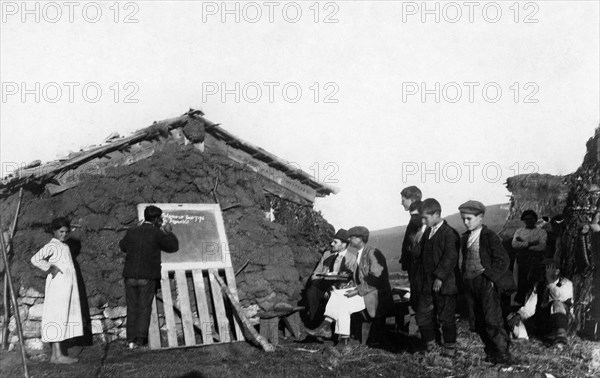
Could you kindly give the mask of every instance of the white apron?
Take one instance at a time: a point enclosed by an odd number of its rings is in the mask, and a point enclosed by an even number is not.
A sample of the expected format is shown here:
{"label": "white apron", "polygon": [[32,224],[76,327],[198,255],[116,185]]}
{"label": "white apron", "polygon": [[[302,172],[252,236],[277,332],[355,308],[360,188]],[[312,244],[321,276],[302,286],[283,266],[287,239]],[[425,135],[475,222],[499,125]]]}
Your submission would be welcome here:
{"label": "white apron", "polygon": [[32,264],[45,271],[49,270],[51,265],[55,265],[62,271],[53,278],[51,274],[47,275],[45,290],[45,298],[42,316],[42,326],[41,333],[43,342],[58,342],[83,335],[83,325],[77,279],[70,250],[67,244],[54,238],[34,255],[31,260]]}

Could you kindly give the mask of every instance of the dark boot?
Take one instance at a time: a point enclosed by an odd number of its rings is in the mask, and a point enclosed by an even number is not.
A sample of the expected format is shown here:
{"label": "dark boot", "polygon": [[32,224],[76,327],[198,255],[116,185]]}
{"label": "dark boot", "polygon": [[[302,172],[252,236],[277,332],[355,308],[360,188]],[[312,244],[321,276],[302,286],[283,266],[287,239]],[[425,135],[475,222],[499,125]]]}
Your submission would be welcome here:
{"label": "dark boot", "polygon": [[336,349],[340,350],[341,353],[344,354],[351,352],[352,348],[351,343],[350,345],[350,340],[349,336],[340,336],[337,344],[336,345]]}
{"label": "dark boot", "polygon": [[317,328],[313,330],[308,329],[307,328],[306,333],[314,337],[320,337],[330,339],[332,336],[331,326],[331,322],[325,321],[323,321]]}
{"label": "dark boot", "polygon": [[456,345],[453,343],[445,343],[443,346],[443,348],[442,355],[446,357],[451,357],[449,358],[455,357],[456,353]]}

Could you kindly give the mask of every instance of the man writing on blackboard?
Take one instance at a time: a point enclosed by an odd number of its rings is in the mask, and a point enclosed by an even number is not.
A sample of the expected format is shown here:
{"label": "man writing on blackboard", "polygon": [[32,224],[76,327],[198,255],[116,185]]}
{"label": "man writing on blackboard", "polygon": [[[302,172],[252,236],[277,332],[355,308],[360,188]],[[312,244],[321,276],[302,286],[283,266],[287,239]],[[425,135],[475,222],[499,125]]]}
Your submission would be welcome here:
{"label": "man writing on blackboard", "polygon": [[157,280],[161,278],[161,250],[169,253],[176,252],[179,248],[178,238],[172,233],[172,226],[168,223],[162,225],[162,209],[151,205],[144,209],[144,221],[141,225],[128,230],[125,236],[119,243],[120,249],[126,253],[125,264],[123,274],[125,281],[127,311],[127,340],[129,348],[133,349],[147,344],[152,302],[155,293]]}

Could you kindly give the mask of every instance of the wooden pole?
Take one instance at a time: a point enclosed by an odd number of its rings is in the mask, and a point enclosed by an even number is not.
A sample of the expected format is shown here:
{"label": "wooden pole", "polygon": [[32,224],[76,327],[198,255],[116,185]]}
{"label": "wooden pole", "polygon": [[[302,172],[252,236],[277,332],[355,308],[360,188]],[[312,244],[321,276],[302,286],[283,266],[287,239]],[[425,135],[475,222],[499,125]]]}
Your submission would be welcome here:
{"label": "wooden pole", "polygon": [[[4,319],[1,332],[2,342],[2,349],[6,349],[8,345],[8,338],[9,334],[8,330],[8,326],[10,319],[10,304],[9,299],[8,280],[8,276],[6,272],[8,269],[8,264],[5,264],[5,272],[3,279],[3,297],[4,315]],[[19,198],[13,221],[10,230],[8,244],[9,242],[8,248],[10,253],[10,243],[14,235],[23,195],[23,188],[21,188],[19,194]]]}
{"label": "wooden pole", "polygon": [[272,352],[275,350],[274,346],[267,341],[263,336],[259,335],[252,325],[250,323],[244,314],[239,303],[235,298],[225,283],[218,275],[213,272],[211,273],[221,287],[222,293],[226,295],[230,301],[233,307],[233,309],[236,313],[241,321],[244,327],[250,334],[255,341],[262,347],[264,351],[268,352]]}
{"label": "wooden pole", "polygon": [[10,271],[8,263],[7,252],[4,239],[4,235],[2,233],[0,236],[0,241],[2,252],[3,257],[5,265],[5,274],[8,278],[8,285],[11,295],[11,299],[15,313],[15,318],[17,329],[18,336],[20,341],[21,356],[23,364],[24,376],[27,378],[29,378],[25,352],[24,341],[20,316],[17,305],[17,300],[13,285],[12,284],[12,279],[10,275]]}
{"label": "wooden pole", "polygon": [[7,268],[5,265],[5,270],[3,280],[3,300],[4,314],[2,328],[1,332],[2,342],[2,348],[3,350],[7,349],[8,345],[8,339],[9,333],[8,326],[10,319],[10,306],[8,288],[8,277],[6,273]]}

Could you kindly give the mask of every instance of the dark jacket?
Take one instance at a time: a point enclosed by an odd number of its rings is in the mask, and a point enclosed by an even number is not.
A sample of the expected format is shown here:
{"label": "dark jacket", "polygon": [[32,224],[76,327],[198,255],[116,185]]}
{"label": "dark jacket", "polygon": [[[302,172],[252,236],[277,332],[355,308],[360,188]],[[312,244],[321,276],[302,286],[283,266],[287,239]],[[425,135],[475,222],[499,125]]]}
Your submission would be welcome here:
{"label": "dark jacket", "polygon": [[[318,276],[320,274],[324,274],[333,271],[335,261],[337,257],[337,253],[334,253],[327,249],[323,254],[320,260],[314,270],[311,276],[311,280],[317,280],[323,278]],[[336,274],[346,274],[351,276],[354,272],[356,268],[357,261],[357,256],[355,251],[351,250],[347,250],[341,262],[340,269]]]}
{"label": "dark jacket", "polygon": [[421,240],[422,282],[421,292],[432,292],[433,281],[437,278],[443,282],[439,293],[443,295],[453,295],[458,293],[458,289],[456,281],[456,272],[458,269],[458,262],[460,243],[460,238],[458,233],[444,221],[444,222],[430,240],[429,237],[432,228],[428,227]]}
{"label": "dark jacket", "polygon": [[360,259],[357,263],[357,266],[354,278],[357,284],[358,294],[363,297],[368,314],[373,318],[387,315],[393,306],[393,301],[386,260],[382,252],[375,248],[370,246],[365,246]]}
{"label": "dark jacket", "polygon": [[129,278],[159,279],[161,276],[161,250],[169,253],[176,252],[179,248],[178,240],[174,234],[164,232],[160,229],[149,223],[143,223],[142,225],[128,230],[124,238],[120,241],[119,245],[120,249],[126,253],[125,265],[122,277]]}
{"label": "dark jacket", "polygon": [[[421,227],[422,223],[421,218],[418,214],[411,214],[411,217],[406,229],[404,239],[402,245],[401,257],[400,261],[402,270],[407,272],[412,272],[411,271],[412,262],[414,261],[413,250],[415,246],[414,241],[415,236],[418,232]],[[410,273],[409,274],[410,279]]]}
{"label": "dark jacket", "polygon": [[[493,282],[500,292],[512,291],[516,290],[516,284],[512,274],[509,270],[509,256],[502,245],[501,240],[497,234],[483,224],[480,236],[479,245],[479,251],[481,263],[485,270],[482,274]],[[463,260],[466,252],[467,242],[470,232],[468,231],[463,234],[461,241]]]}

